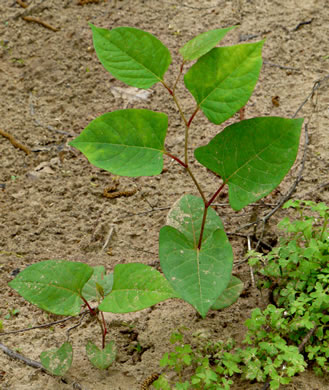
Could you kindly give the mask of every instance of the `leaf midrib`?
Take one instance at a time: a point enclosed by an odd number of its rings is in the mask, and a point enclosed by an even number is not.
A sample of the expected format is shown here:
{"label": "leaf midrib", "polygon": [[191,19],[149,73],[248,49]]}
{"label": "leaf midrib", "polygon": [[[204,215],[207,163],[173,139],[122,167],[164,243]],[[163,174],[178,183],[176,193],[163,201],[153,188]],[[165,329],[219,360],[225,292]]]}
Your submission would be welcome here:
{"label": "leaf midrib", "polygon": [[[241,63],[242,65],[249,57],[249,56],[245,58],[243,62],[239,63],[239,65],[233,69],[235,70],[233,71],[229,74],[217,84],[216,85],[210,93],[199,103],[197,107],[199,107],[203,104],[206,99],[208,99],[211,94],[217,89],[219,89],[219,85],[221,84],[229,78],[237,69],[241,67]],[[258,46],[254,48],[254,50],[250,53],[253,53],[258,47]],[[221,49],[223,48],[218,48]]]}
{"label": "leaf midrib", "polygon": [[[241,166],[228,177],[224,182],[226,184],[228,183],[231,178],[235,175],[243,168],[257,157],[259,157],[259,154],[263,153],[267,149],[273,145],[276,141],[285,136],[282,133],[279,137],[274,140],[264,148],[256,153],[253,157],[248,160]],[[217,163],[220,165],[219,162],[221,161],[216,158]],[[219,171],[218,173],[221,175],[221,174]],[[224,169],[224,164],[223,167]]]}
{"label": "leaf midrib", "polygon": [[[123,53],[132,60],[146,70],[154,76],[158,81],[162,81],[164,80],[157,75],[151,70],[147,68],[146,67],[145,65],[138,61],[133,57],[131,55],[124,51],[119,47],[112,41],[112,45],[116,47],[121,53]],[[152,43],[152,47],[154,48],[154,46]]]}

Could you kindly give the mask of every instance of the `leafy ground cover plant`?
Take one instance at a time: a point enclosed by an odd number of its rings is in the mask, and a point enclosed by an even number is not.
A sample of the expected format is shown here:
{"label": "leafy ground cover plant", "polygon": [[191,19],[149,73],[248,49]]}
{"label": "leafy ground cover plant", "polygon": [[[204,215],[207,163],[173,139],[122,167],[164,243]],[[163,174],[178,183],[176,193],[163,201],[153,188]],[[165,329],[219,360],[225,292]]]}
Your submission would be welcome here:
{"label": "leafy ground cover plant", "polygon": [[[282,220],[279,225],[286,233],[285,237],[281,239],[280,246],[276,248],[266,256],[259,255],[250,259],[250,263],[258,267],[261,274],[268,278],[260,284],[271,289],[275,304],[284,310],[284,319],[287,324],[287,330],[283,333],[286,338],[298,345],[307,337],[310,341],[305,347],[306,356],[316,373],[329,372],[329,333],[328,329],[329,317],[329,231],[328,227],[329,209],[324,203],[316,203],[309,201],[290,200],[283,207],[292,208],[298,212],[299,219],[291,221],[288,217]],[[261,267],[260,261],[265,262],[265,266]]]}
{"label": "leafy ground cover plant", "polygon": [[[215,47],[233,27],[208,31],[194,38],[180,49],[182,61],[175,83],[170,87],[163,78],[171,62],[171,53],[153,34],[131,27],[120,27],[109,30],[91,25],[95,50],[100,61],[113,76],[130,86],[146,89],[159,82],[173,100],[180,114],[185,134],[183,157],[174,155],[164,146],[168,128],[168,118],[166,114],[145,109],[126,109],[105,113],[91,122],[71,144],[82,152],[93,165],[117,175],[133,177],[158,175],[162,171],[164,157],[175,160],[191,178],[200,196],[186,194],[173,205],[168,216],[168,224],[161,229],[159,237],[159,256],[163,274],[148,266],[139,263],[119,264],[114,268],[113,285],[109,288],[109,276],[102,271],[103,279],[98,279],[94,269],[84,264],[57,260],[51,260],[32,265],[18,275],[9,285],[17,291],[26,299],[43,309],[58,314],[78,315],[82,303],[88,306],[90,313],[99,319],[102,331],[102,349],[98,351],[88,344],[87,353],[93,356],[99,354],[104,362],[106,327],[101,315],[103,311],[122,313],[144,309],[168,298],[180,298],[189,303],[204,317],[211,308],[220,309],[230,305],[238,298],[242,284],[237,278],[232,277],[233,253],[220,218],[210,206],[224,187],[228,186],[230,206],[235,210],[239,210],[269,194],[282,180],[293,164],[297,155],[302,119],[288,119],[277,117],[262,117],[244,120],[229,126],[219,132],[208,144],[195,148],[194,157],[201,165],[215,173],[219,188],[209,197],[192,171],[190,161],[189,135],[193,121],[200,110],[214,125],[219,125],[232,116],[247,103],[257,82],[262,64],[261,52],[264,41],[223,47]],[[196,61],[184,75],[185,86],[195,100],[195,106],[190,117],[185,115],[175,92],[177,84],[182,76],[185,64],[190,61]],[[92,298],[97,298],[100,303],[96,310],[88,304],[86,285],[94,280]]]}

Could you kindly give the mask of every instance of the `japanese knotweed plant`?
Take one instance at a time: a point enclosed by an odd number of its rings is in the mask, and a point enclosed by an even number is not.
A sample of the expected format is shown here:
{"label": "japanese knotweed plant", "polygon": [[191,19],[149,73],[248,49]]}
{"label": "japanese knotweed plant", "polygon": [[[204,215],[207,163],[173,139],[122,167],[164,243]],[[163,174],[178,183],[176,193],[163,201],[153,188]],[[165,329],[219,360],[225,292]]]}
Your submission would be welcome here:
{"label": "japanese knotweed plant", "polygon": [[[120,313],[140,310],[170,298],[179,298],[189,302],[204,318],[210,309],[220,309],[233,303],[239,296],[242,284],[237,277],[232,277],[233,253],[221,220],[211,206],[224,187],[228,186],[230,206],[235,210],[239,210],[269,194],[280,183],[295,161],[298,150],[302,119],[288,119],[277,117],[260,117],[241,121],[227,127],[216,135],[209,143],[194,149],[194,156],[199,163],[216,174],[214,178],[218,183],[217,190],[209,197],[191,168],[189,137],[193,121],[200,110],[214,125],[219,125],[231,117],[247,103],[257,82],[262,64],[261,52],[264,41],[223,47],[216,47],[219,42],[233,27],[208,31],[194,38],[180,49],[182,61],[175,83],[171,87],[163,78],[171,62],[170,52],[157,38],[147,32],[132,27],[120,27],[109,30],[91,25],[95,50],[100,61],[113,76],[130,86],[146,89],[159,82],[177,107],[185,130],[185,139],[182,157],[174,154],[164,146],[169,121],[166,114],[145,109],[126,109],[109,112],[93,120],[71,144],[82,152],[93,165],[117,175],[133,177],[158,175],[162,172],[164,156],[175,160],[190,177],[198,192],[199,197],[186,194],[175,203],[169,213],[166,226],[162,227],[159,237],[159,256],[163,274],[148,266],[139,263],[119,264],[114,268],[113,285],[110,290],[103,290],[101,296],[102,300],[97,310]],[[78,315],[82,303],[88,304],[83,288],[93,273],[93,268],[81,263],[52,260],[29,266],[9,284],[26,299],[44,309],[57,314]],[[184,75],[185,86],[196,101],[190,117],[185,114],[175,92],[186,63],[196,61]],[[106,331],[103,325],[103,349]]]}

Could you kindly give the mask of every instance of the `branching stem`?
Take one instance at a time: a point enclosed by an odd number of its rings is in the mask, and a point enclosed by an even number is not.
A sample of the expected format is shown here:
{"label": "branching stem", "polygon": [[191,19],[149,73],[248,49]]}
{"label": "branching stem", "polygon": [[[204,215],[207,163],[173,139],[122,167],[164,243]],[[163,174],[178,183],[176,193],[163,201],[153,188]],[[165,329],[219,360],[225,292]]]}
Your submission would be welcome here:
{"label": "branching stem", "polygon": [[80,296],[81,298],[84,302],[89,310],[91,315],[94,316],[96,315],[96,313],[93,308],[89,305],[88,301],[82,296]]}
{"label": "branching stem", "polygon": [[180,71],[174,84],[174,86],[172,90],[173,94],[175,93],[176,87],[178,83],[178,81],[179,81],[182,74],[185,63],[185,61],[183,61],[180,67]]}
{"label": "branching stem", "polygon": [[166,156],[167,155],[176,161],[185,168],[187,168],[187,165],[177,157],[168,152],[165,152]]}
{"label": "branching stem", "polygon": [[205,225],[206,221],[207,213],[209,207],[214,201],[218,195],[222,190],[224,187],[226,183],[224,181],[221,186],[219,188],[210,199],[208,202],[204,200],[205,207],[201,226],[199,239],[198,246],[199,251],[201,248],[204,230]]}

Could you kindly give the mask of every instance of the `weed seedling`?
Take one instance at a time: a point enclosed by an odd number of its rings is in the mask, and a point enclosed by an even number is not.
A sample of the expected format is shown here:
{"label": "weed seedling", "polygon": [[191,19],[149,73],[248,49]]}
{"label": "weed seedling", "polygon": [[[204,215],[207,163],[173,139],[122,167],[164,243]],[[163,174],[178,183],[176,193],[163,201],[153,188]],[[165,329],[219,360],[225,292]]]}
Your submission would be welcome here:
{"label": "weed seedling", "polygon": [[[216,174],[217,189],[209,196],[192,170],[189,139],[194,119],[202,112],[213,125],[220,125],[246,105],[257,82],[262,64],[261,53],[264,41],[223,47],[215,47],[233,27],[208,31],[192,39],[180,49],[182,60],[175,83],[171,85],[163,78],[171,62],[171,53],[153,34],[131,27],[120,27],[109,30],[91,25],[95,50],[100,61],[113,76],[130,86],[146,90],[159,82],[178,108],[185,134],[181,156],[164,147],[168,128],[167,114],[146,109],[124,109],[106,113],[95,119],[70,144],[81,151],[93,165],[117,175],[133,177],[158,175],[163,171],[163,158],[175,160],[190,178],[200,196],[185,194],[174,204],[169,213],[166,226],[162,227],[159,237],[159,254],[162,273],[151,267],[140,263],[119,264],[115,266],[111,289],[97,290],[98,312],[124,313],[143,309],[170,298],[180,298],[191,304],[203,318],[210,309],[222,309],[236,301],[241,291],[242,283],[232,275],[233,253],[220,218],[211,207],[219,194],[227,185],[230,205],[235,210],[239,210],[267,195],[279,185],[294,163],[298,150],[302,119],[288,119],[277,117],[260,117],[241,121],[226,127],[206,144],[194,149],[194,157],[201,165]],[[89,306],[84,286],[92,276],[94,269],[82,263],[52,260],[29,266],[9,284],[26,299],[43,309],[58,314],[78,315],[82,303],[88,306],[91,315],[97,312]],[[195,100],[191,116],[186,115],[176,93],[176,86],[184,71],[184,66],[191,61],[195,62],[184,75],[185,86]],[[106,328],[100,313],[100,322],[103,338],[103,349],[86,348],[90,358],[112,350],[112,346],[105,347]],[[70,361],[71,347],[66,343],[52,355],[58,360]],[[206,382],[212,379],[204,372]]]}

